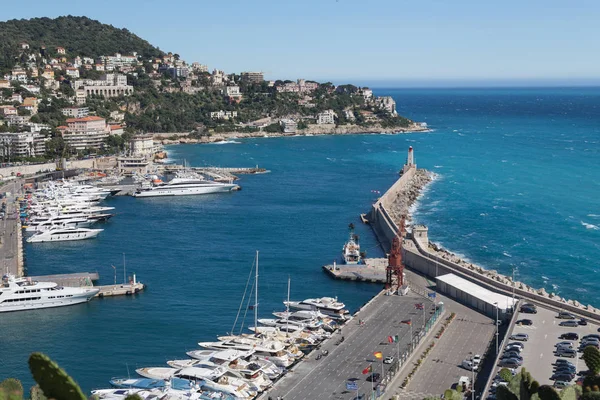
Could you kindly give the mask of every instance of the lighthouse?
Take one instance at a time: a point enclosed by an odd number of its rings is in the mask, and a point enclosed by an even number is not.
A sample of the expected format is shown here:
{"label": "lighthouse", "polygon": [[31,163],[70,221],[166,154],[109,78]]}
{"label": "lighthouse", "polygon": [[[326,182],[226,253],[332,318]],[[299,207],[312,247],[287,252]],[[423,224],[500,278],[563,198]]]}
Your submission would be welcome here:
{"label": "lighthouse", "polygon": [[409,167],[415,165],[414,162],[414,154],[412,146],[410,146],[408,150],[408,152],[406,164]]}

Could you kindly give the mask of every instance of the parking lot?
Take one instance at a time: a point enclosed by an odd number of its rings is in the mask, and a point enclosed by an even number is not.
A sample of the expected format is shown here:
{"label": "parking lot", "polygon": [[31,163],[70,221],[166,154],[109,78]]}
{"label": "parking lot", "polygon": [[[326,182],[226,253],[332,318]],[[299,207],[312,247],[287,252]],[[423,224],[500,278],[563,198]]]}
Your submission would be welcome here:
{"label": "parking lot", "polygon": [[[515,325],[511,334],[524,333],[528,335],[528,340],[523,342],[524,348],[521,354],[523,361],[522,367],[526,368],[541,385],[546,384],[551,385],[555,382],[550,379],[553,374],[553,365],[558,358],[565,358],[575,365],[577,373],[587,370],[585,363],[580,358],[582,353],[578,352],[575,358],[558,357],[554,355],[557,343],[564,341],[569,341],[573,343],[573,347],[577,352],[582,337],[588,334],[599,334],[597,325],[588,322],[587,326],[567,327],[558,325],[566,319],[557,319],[557,312],[537,306],[537,314],[519,313],[517,320],[527,319],[533,322],[532,326],[522,325]],[[568,340],[559,338],[562,334],[572,332],[579,334],[579,340]],[[577,375],[572,383],[580,376]],[[516,342],[512,340],[508,342]]]}

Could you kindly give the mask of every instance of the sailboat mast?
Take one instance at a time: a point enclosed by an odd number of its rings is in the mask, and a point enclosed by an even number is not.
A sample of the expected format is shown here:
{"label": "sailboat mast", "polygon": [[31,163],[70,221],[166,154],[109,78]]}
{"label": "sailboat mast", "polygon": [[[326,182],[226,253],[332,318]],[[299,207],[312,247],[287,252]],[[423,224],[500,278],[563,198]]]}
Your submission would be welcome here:
{"label": "sailboat mast", "polygon": [[126,266],[125,257],[125,253],[123,253],[123,261],[124,275],[124,279],[123,284],[126,284]]}
{"label": "sailboat mast", "polygon": [[258,333],[258,321],[257,323],[258,315],[258,284],[259,270],[258,272],[259,264],[259,252],[257,249],[256,254],[256,259],[255,280],[255,307],[254,305],[255,333],[259,334]]}

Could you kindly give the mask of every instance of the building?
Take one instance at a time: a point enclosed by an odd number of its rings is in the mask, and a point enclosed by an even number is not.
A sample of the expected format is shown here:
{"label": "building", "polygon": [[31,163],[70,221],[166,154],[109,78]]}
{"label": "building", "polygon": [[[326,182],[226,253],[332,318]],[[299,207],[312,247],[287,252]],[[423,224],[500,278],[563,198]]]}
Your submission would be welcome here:
{"label": "building", "polygon": [[15,107],[8,105],[2,105],[4,106],[0,106],[0,115],[2,115],[6,117],[9,116],[13,115],[17,115],[18,113],[17,109]]}
{"label": "building", "polygon": [[284,134],[285,133],[296,133],[297,131],[297,122],[291,119],[284,119],[280,120],[280,122],[281,127],[282,126]]}
{"label": "building", "polygon": [[117,166],[119,173],[126,175],[133,175],[134,173],[138,173],[145,174],[149,172],[148,167],[150,163],[146,156],[136,155],[137,156],[119,157],[117,159]]}
{"label": "building", "polygon": [[330,109],[318,114],[317,117],[317,124],[334,124],[335,122],[335,115],[334,111]]}
{"label": "building", "polygon": [[42,77],[48,80],[53,80],[54,78],[54,70],[50,69],[45,69],[43,73],[42,72]]}
{"label": "building", "polygon": [[227,111],[222,110],[215,112],[211,112],[210,115],[212,119],[221,119],[228,120],[228,119],[237,117],[238,115],[237,111]]}
{"label": "building", "polygon": [[85,117],[89,115],[89,107],[68,107],[61,110],[62,114],[68,117],[77,118],[81,118]]}
{"label": "building", "polygon": [[264,80],[264,76],[263,72],[242,72],[241,75],[242,78],[254,83],[262,83]]}
{"label": "building", "polygon": [[359,93],[365,100],[366,101],[372,98],[373,97],[373,93],[371,89],[367,88],[361,88],[359,91]]}
{"label": "building", "polygon": [[396,108],[396,104],[392,97],[390,96],[382,96],[384,97],[379,97],[375,99],[375,103],[377,107],[381,109],[386,111],[393,116],[397,116]]}
{"label": "building", "polygon": [[101,62],[103,63],[107,70],[114,70],[115,68],[119,68],[125,66],[134,66],[138,64],[138,60],[137,53],[133,51],[132,55],[123,55],[119,53],[115,53],[115,55],[111,56],[101,56]]}
{"label": "building", "polygon": [[193,62],[191,66],[192,66],[192,70],[195,72],[202,73],[208,72],[208,66],[197,62]]}
{"label": "building", "polygon": [[5,79],[1,79],[3,80],[0,80],[0,89],[9,89],[11,88],[10,81]]}
{"label": "building", "polygon": [[80,76],[79,69],[74,67],[67,67],[65,71],[66,71],[66,75],[75,78],[79,78]]}
{"label": "building", "polygon": [[30,121],[31,117],[32,116],[25,116],[14,114],[15,115],[10,115],[5,117],[8,126],[15,126],[22,127]]}
{"label": "building", "polygon": [[122,125],[116,124],[110,124],[109,123],[110,135],[115,135],[120,136],[124,133],[124,129]]}
{"label": "building", "polygon": [[105,74],[101,80],[76,80],[72,82],[72,86],[76,91],[76,99],[79,104],[83,104],[88,96],[101,96],[107,98],[129,95],[133,93],[133,86],[127,84],[127,79],[126,75],[120,74]]}
{"label": "building", "polygon": [[130,151],[133,156],[144,156],[148,158],[157,152],[158,149],[153,139],[153,134],[140,134],[133,137],[130,142]]}
{"label": "building", "polygon": [[288,82],[282,85],[276,87],[278,92],[287,93],[308,93],[314,91],[319,87],[317,82],[308,81],[308,82],[303,79],[298,79],[296,83],[292,82]]}
{"label": "building", "polygon": [[27,157],[31,157],[43,155],[45,152],[45,142],[50,139],[45,137],[38,132],[20,132],[16,133],[0,133],[0,155],[5,156]]}
{"label": "building", "polygon": [[108,136],[110,132],[110,128],[108,127],[104,118],[93,116],[87,116],[82,118],[75,118],[67,119],[67,127],[59,127],[63,138],[68,145],[77,150],[83,150],[87,148],[100,148],[104,146],[104,141]]}
{"label": "building", "polygon": [[517,304],[517,300],[509,296],[494,292],[456,275],[451,273],[436,277],[436,286],[439,291],[444,294],[470,307],[475,309],[488,316],[494,318],[498,315],[499,320],[503,320],[513,310],[513,304]]}
{"label": "building", "polygon": [[18,45],[22,48],[20,49],[26,50],[30,48],[29,44],[25,42],[22,42]]}
{"label": "building", "polygon": [[189,76],[190,72],[189,68],[186,66],[180,66],[160,65],[158,71],[160,73],[165,73],[169,74],[172,78],[180,78],[178,77],[186,78]]}
{"label": "building", "polygon": [[66,52],[65,48],[61,47],[56,47],[56,52],[61,55],[67,54],[66,53]]}

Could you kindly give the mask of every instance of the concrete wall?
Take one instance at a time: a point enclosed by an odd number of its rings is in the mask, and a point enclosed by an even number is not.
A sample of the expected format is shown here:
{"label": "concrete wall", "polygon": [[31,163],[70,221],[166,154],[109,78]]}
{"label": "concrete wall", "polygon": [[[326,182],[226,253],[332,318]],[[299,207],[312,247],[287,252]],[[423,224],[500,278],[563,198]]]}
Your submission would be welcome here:
{"label": "concrete wall", "polygon": [[[43,163],[45,164],[25,165],[12,167],[0,168],[0,176],[10,176],[19,173],[23,175],[33,175],[41,172],[52,171],[56,170],[56,163]],[[115,157],[100,157],[102,158],[82,160],[67,161],[66,169],[76,169],[80,168],[85,169],[105,169],[114,167],[117,163],[112,161]]]}

